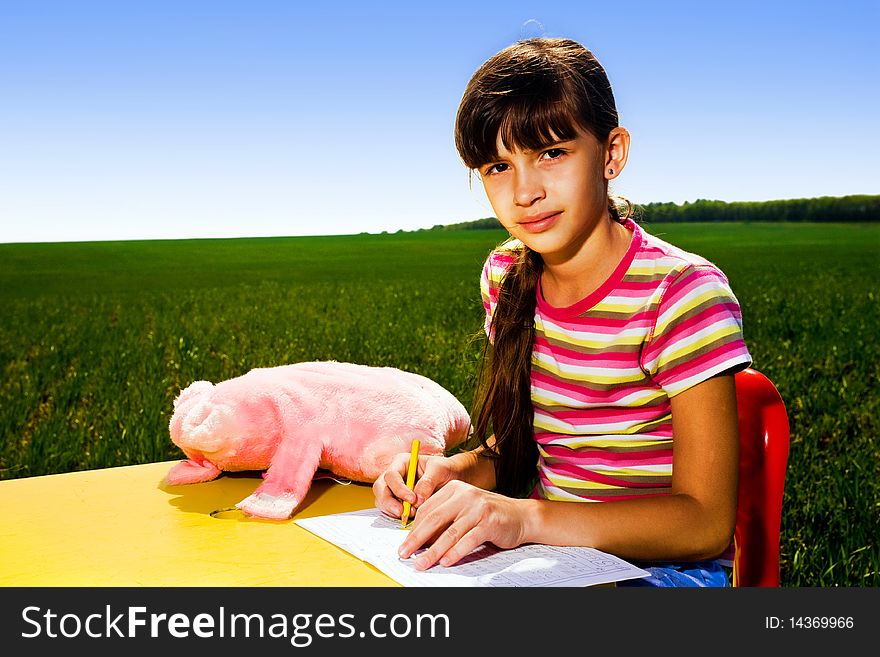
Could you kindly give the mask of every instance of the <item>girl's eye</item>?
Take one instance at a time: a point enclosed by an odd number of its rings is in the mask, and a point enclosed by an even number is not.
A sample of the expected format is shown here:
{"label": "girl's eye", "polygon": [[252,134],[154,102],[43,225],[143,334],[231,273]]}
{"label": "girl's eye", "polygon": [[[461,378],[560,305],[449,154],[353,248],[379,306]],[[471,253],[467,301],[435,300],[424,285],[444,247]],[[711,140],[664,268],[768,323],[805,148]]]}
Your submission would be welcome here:
{"label": "girl's eye", "polygon": [[565,154],[564,150],[560,148],[553,148],[545,151],[544,155],[549,159],[555,159],[560,157]]}
{"label": "girl's eye", "polygon": [[505,171],[508,166],[504,163],[499,163],[490,166],[485,169],[485,175],[491,175]]}

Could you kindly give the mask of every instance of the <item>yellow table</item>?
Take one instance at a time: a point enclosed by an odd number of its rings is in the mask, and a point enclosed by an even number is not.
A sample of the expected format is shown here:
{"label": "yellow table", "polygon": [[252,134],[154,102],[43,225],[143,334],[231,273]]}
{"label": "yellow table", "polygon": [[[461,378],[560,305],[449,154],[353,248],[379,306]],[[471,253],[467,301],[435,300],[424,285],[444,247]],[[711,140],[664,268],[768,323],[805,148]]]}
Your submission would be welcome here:
{"label": "yellow table", "polygon": [[371,486],[355,483],[343,485],[327,479],[316,480],[293,519],[280,522],[251,519],[236,509],[226,511],[260,485],[260,473],[226,474],[211,482],[181,486],[165,486],[161,480],[176,461],[0,481],[0,586],[399,586],[395,582],[371,566],[292,523],[294,519],[373,507]]}

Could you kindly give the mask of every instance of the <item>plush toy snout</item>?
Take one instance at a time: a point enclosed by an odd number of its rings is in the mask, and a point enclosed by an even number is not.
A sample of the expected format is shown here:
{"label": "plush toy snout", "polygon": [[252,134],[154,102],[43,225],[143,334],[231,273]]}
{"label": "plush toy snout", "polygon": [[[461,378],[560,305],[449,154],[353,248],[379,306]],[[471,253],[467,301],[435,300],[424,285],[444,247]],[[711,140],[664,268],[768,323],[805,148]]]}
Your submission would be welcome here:
{"label": "plush toy snout", "polygon": [[201,454],[217,452],[227,441],[234,422],[234,411],[227,405],[214,402],[213,397],[215,386],[207,381],[196,381],[181,391],[174,401],[174,412],[170,425],[171,441],[178,446],[189,456],[193,451]]}
{"label": "plush toy snout", "polygon": [[228,405],[216,405],[207,400],[197,401],[183,417],[181,423],[181,431],[174,442],[184,450],[196,450],[203,453],[211,453],[217,451],[228,442],[227,437],[229,430],[234,423],[234,412]]}

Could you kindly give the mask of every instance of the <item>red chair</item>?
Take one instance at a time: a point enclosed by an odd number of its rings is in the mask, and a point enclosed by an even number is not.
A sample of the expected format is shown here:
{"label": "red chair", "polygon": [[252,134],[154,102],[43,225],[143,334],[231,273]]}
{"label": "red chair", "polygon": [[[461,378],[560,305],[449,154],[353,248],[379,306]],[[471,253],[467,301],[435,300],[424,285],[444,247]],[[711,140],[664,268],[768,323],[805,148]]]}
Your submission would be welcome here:
{"label": "red chair", "polygon": [[786,410],[781,396],[771,381],[762,373],[750,368],[735,374],[740,441],[739,489],[735,533],[735,552],[733,572],[733,587],[779,587],[779,573],[780,527],[784,486],[789,449],[790,431]]}

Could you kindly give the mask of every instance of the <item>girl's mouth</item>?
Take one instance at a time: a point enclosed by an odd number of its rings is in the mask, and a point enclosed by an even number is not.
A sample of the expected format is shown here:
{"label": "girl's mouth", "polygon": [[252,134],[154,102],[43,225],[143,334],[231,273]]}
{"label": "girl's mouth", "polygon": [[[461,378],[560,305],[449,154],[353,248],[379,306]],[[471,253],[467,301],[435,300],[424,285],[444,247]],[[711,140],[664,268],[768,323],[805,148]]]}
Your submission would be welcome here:
{"label": "girl's mouth", "polygon": [[532,217],[528,217],[523,221],[518,224],[524,230],[530,233],[537,233],[545,231],[552,226],[561,215],[561,211],[546,213]]}

